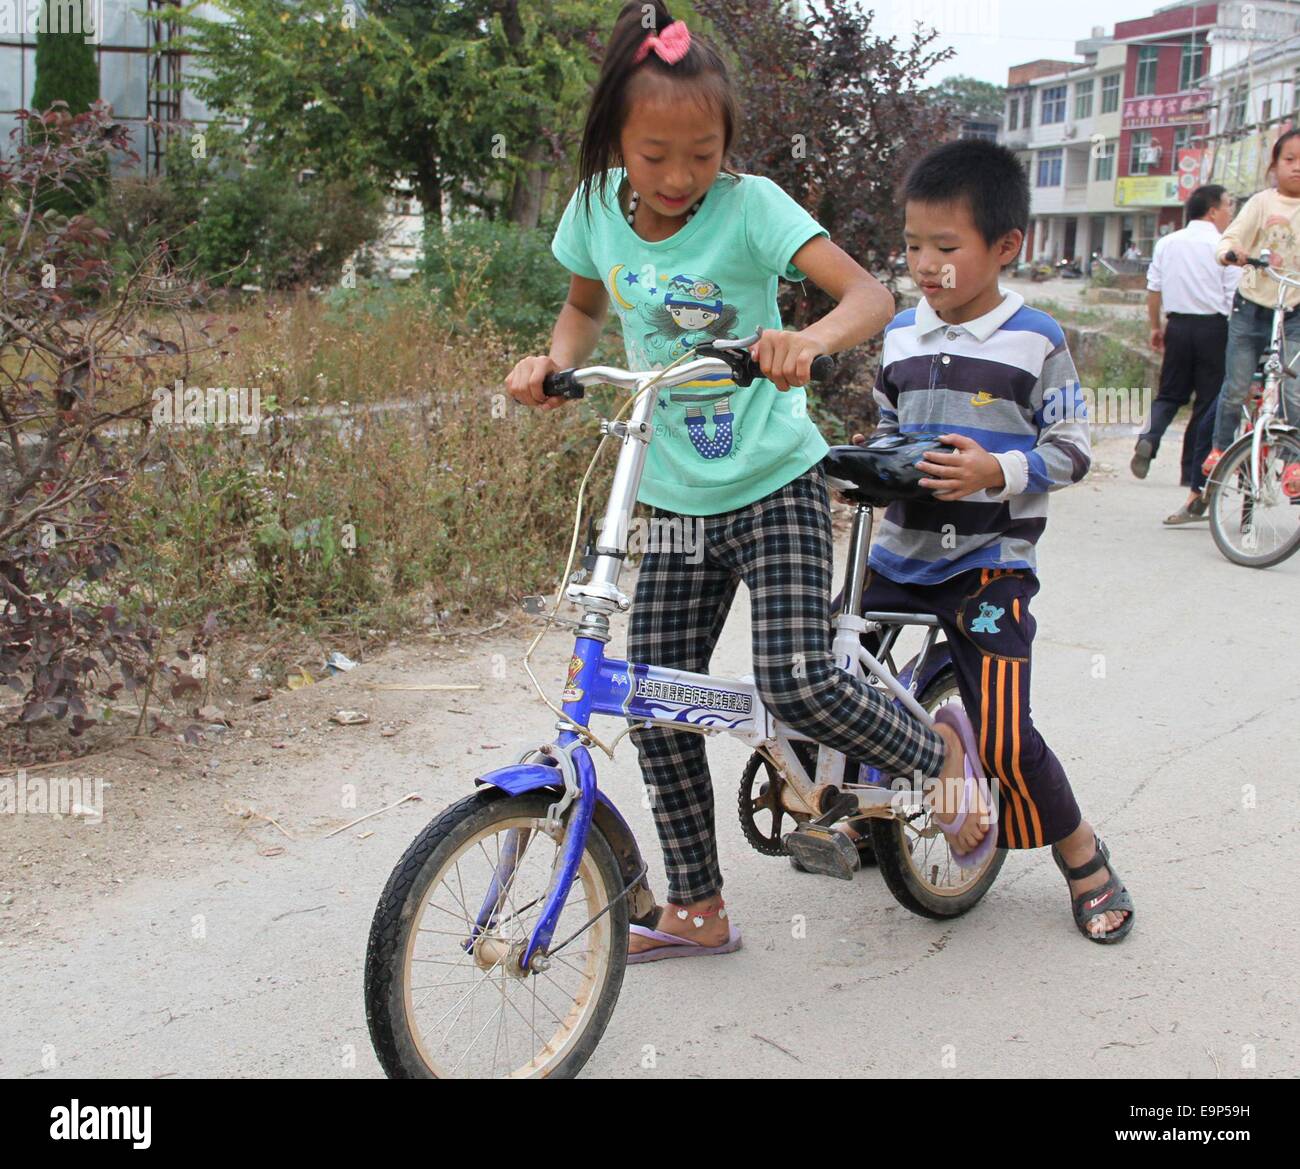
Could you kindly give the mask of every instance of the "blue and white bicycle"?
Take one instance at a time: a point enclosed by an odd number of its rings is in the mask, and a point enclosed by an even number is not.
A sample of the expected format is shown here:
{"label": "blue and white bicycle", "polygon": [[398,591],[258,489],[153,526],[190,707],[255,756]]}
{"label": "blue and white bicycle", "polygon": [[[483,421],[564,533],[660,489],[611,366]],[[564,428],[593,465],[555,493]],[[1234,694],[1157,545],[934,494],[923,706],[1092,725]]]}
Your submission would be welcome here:
{"label": "blue and white bicycle", "polygon": [[[374,1048],[388,1076],[399,1078],[574,1076],[586,1063],[610,1020],[624,977],[630,921],[654,926],[657,910],[634,833],[598,784],[592,747],[612,752],[589,726],[593,715],[608,715],[626,724],[622,733],[646,724],[738,736],[756,750],[742,777],[738,806],[745,837],[760,852],[780,856],[794,850],[806,869],[852,880],[855,846],[832,826],[847,817],[866,818],[881,874],[898,901],[917,914],[946,919],[965,913],[988,892],[1005,858],[997,848],[968,870],[955,861],[917,782],[894,781],[780,724],[764,707],[753,680],[688,673],[609,657],[610,615],[631,607],[618,585],[659,392],[694,381],[731,378],[738,394],[762,374],[748,352],[756,337],[701,347],[666,370],[638,372],[600,366],[555,373],[546,379],[548,396],[581,397],[586,386],[609,384],[633,394],[618,418],[601,422],[602,433],[621,447],[602,528],[581,572],[570,578],[579,523],[560,590],[582,610],[565,687],[555,741],[529,747],[515,764],[479,775],[475,792],[447,808],[418,835],[392,872],[372,922],[365,967],[366,1011]],[[877,685],[928,725],[939,706],[959,701],[955,673],[935,619],[920,615],[861,611],[874,507],[895,496],[866,447],[838,447],[824,461],[829,482],[857,504],[832,648],[840,667]],[[924,633],[919,651],[897,672],[892,658],[901,632],[910,625]],[[819,358],[812,373],[820,381],[834,368],[830,358]]]}

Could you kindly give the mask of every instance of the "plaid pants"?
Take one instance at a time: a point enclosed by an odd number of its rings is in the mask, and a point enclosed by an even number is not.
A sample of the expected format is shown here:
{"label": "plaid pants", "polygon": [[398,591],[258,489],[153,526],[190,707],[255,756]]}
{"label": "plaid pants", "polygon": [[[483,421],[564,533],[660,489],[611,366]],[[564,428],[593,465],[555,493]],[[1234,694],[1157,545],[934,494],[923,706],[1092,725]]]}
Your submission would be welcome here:
{"label": "plaid pants", "polygon": [[[689,553],[679,547],[645,553],[640,570],[628,634],[628,657],[630,661],[706,673],[740,579],[745,580],[752,597],[753,671],[761,700],[777,719],[812,738],[893,775],[939,775],[945,750],[940,737],[863,682],[835,666],[831,651],[830,594],[833,548],[829,498],[823,471],[817,465],[782,488],[744,508],[708,517],[680,517],[655,509],[653,518],[702,525],[703,543]],[[632,731],[665,859],[670,900],[679,905],[699,901],[721,890],[723,882],[717,858],[712,784],[702,735],[657,727]]]}

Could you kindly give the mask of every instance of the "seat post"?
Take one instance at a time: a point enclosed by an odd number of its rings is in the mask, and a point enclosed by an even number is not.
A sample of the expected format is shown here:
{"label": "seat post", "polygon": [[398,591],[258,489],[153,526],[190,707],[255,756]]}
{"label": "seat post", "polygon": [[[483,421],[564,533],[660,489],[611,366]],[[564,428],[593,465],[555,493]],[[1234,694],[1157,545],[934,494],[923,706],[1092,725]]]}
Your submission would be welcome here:
{"label": "seat post", "polygon": [[873,510],[870,505],[859,503],[856,507],[849,545],[842,596],[844,613],[857,616],[860,612],[868,567],[868,557],[873,527]]}

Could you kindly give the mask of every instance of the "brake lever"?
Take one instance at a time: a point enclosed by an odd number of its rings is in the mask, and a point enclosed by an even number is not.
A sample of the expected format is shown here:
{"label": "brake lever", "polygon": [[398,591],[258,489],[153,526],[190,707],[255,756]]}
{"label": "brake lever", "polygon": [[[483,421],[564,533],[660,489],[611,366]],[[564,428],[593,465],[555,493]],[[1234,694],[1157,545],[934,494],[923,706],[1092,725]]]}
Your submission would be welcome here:
{"label": "brake lever", "polygon": [[722,339],[696,348],[696,353],[701,356],[710,357],[724,361],[732,371],[732,379],[736,385],[743,388],[750,386],[755,379],[762,376],[761,369],[748,350],[758,341],[764,329],[760,328],[754,335],[744,339]]}

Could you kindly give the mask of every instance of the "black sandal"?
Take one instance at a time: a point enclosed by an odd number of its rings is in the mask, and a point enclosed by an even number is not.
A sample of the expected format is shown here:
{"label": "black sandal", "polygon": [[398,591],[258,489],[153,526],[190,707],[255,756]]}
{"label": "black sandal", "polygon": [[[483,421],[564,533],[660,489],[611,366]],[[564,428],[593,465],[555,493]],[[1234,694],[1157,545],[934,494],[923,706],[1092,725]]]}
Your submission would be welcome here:
{"label": "black sandal", "polygon": [[[1057,845],[1051,847],[1052,858],[1067,881],[1084,879],[1105,867],[1110,877],[1104,884],[1072,898],[1072,912],[1076,926],[1089,940],[1101,944],[1114,944],[1124,939],[1131,930],[1135,919],[1135,910],[1130,896],[1120,876],[1110,862],[1107,846],[1094,834],[1096,853],[1087,863],[1074,868],[1067,867]],[[1125,912],[1126,916],[1120,926],[1099,935],[1088,930],[1087,923],[1091,918],[1107,911]]]}

